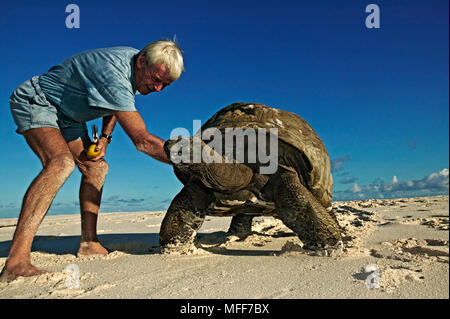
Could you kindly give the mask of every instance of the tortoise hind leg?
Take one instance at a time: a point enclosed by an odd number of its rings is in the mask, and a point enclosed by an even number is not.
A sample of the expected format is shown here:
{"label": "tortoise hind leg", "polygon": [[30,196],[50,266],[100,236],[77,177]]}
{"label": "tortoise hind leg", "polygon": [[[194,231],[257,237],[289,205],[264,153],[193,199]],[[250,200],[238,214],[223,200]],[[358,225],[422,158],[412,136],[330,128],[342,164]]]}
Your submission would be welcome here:
{"label": "tortoise hind leg", "polygon": [[341,235],[340,228],[336,220],[316,199],[301,183],[296,172],[287,170],[280,167],[275,179],[274,191],[273,195],[277,213],[280,219],[299,236],[306,248],[311,248],[328,245],[332,246],[337,244],[342,240]]}
{"label": "tortoise hind leg", "polygon": [[194,247],[195,238],[198,231],[203,223],[205,216],[202,212],[202,210],[196,208],[193,198],[189,190],[185,187],[175,196],[162,222],[159,237],[159,241],[162,251],[175,250],[182,250],[186,248]]}
{"label": "tortoise hind leg", "polygon": [[229,235],[233,235],[237,236],[241,239],[244,239],[250,235],[252,231],[252,221],[254,216],[244,215],[245,214],[241,214],[233,216],[229,229],[227,233]]}

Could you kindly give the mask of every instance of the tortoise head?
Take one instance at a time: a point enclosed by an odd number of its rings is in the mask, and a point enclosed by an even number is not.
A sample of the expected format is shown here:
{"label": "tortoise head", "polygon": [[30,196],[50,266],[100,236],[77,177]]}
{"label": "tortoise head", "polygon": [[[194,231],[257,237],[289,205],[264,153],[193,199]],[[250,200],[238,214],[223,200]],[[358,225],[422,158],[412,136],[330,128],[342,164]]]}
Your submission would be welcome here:
{"label": "tortoise head", "polygon": [[178,136],[165,142],[164,148],[167,155],[176,170],[184,176],[190,176],[198,180],[205,186],[214,190],[230,192],[247,186],[251,181],[253,176],[253,172],[248,166],[235,162],[230,163],[222,156],[196,136],[185,138]]}
{"label": "tortoise head", "polygon": [[177,164],[177,162],[175,159],[175,157],[180,155],[178,145],[182,143],[183,144],[187,144],[189,138],[184,138],[180,136],[175,136],[177,137],[173,137],[165,142],[164,145],[164,150],[168,158],[173,164]]}
{"label": "tortoise head", "polygon": [[164,149],[168,158],[176,166],[189,166],[192,164],[206,164],[214,162],[215,163],[225,163],[227,162],[223,156],[218,153],[197,136],[187,137],[176,136],[166,141],[164,145]]}

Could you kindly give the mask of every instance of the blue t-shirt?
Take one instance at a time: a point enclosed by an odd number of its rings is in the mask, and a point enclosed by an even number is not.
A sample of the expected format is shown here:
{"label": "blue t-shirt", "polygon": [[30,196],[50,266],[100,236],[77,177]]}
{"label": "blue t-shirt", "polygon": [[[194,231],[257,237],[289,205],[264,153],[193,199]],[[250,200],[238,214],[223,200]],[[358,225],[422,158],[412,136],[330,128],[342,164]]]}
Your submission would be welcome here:
{"label": "blue t-shirt", "polygon": [[134,82],[133,56],[140,51],[130,47],[111,47],[86,51],[69,58],[60,64],[53,67],[39,78],[39,83],[47,98],[67,116],[76,122],[84,122],[113,114],[113,111],[135,111],[135,94],[139,94]]}

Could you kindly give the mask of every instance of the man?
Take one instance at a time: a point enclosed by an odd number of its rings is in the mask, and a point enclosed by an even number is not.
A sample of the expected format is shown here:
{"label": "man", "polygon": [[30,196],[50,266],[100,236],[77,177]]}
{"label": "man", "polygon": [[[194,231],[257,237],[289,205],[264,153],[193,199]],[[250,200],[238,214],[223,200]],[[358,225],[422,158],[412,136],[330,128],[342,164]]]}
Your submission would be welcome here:
{"label": "man", "polygon": [[[0,281],[9,281],[21,276],[32,276],[46,272],[33,266],[30,260],[32,242],[39,226],[56,194],[77,165],[82,174],[79,196],[81,215],[81,240],[78,255],[107,254],[107,250],[99,243],[96,232],[97,220],[103,186],[108,167],[104,159],[105,153],[117,120],[139,150],[160,161],[170,163],[163,149],[164,141],[148,132],[142,118],[135,108],[134,97],[138,93],[146,95],[152,92],[159,92],[179,78],[183,70],[183,59],[180,48],[172,41],[160,40],[150,44],[140,51],[130,47],[116,47],[93,50],[81,53],[70,58],[52,68],[45,74],[25,82],[14,91],[10,98],[11,111],[19,133],[23,135],[30,147],[42,162],[43,169],[30,185],[24,197],[19,218],[7,260],[0,276]],[[102,130],[97,147],[100,154],[90,160],[85,153],[91,143],[85,122],[101,117],[103,118]]]}

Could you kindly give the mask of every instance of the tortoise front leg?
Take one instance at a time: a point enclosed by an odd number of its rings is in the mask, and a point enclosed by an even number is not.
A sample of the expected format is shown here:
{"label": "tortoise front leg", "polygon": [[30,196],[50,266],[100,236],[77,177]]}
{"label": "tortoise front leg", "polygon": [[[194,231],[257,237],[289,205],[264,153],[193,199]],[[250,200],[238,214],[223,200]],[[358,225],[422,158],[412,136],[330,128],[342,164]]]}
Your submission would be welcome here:
{"label": "tortoise front leg", "polygon": [[162,250],[169,249],[175,249],[194,245],[196,234],[200,228],[205,218],[202,210],[195,207],[194,200],[189,190],[185,186],[176,196],[173,200],[162,222],[159,237],[159,242]]}
{"label": "tortoise front leg", "polygon": [[240,214],[240,215],[233,216],[229,229],[227,233],[227,234],[232,235],[238,236],[240,239],[244,239],[250,235],[252,231],[252,221],[254,217],[249,215]]}
{"label": "tortoise front leg", "polygon": [[285,224],[297,234],[304,244],[306,248],[311,248],[328,245],[335,245],[342,240],[339,226],[336,220],[331,215],[301,183],[296,172],[287,170],[280,167],[274,182],[274,200],[278,216]]}

